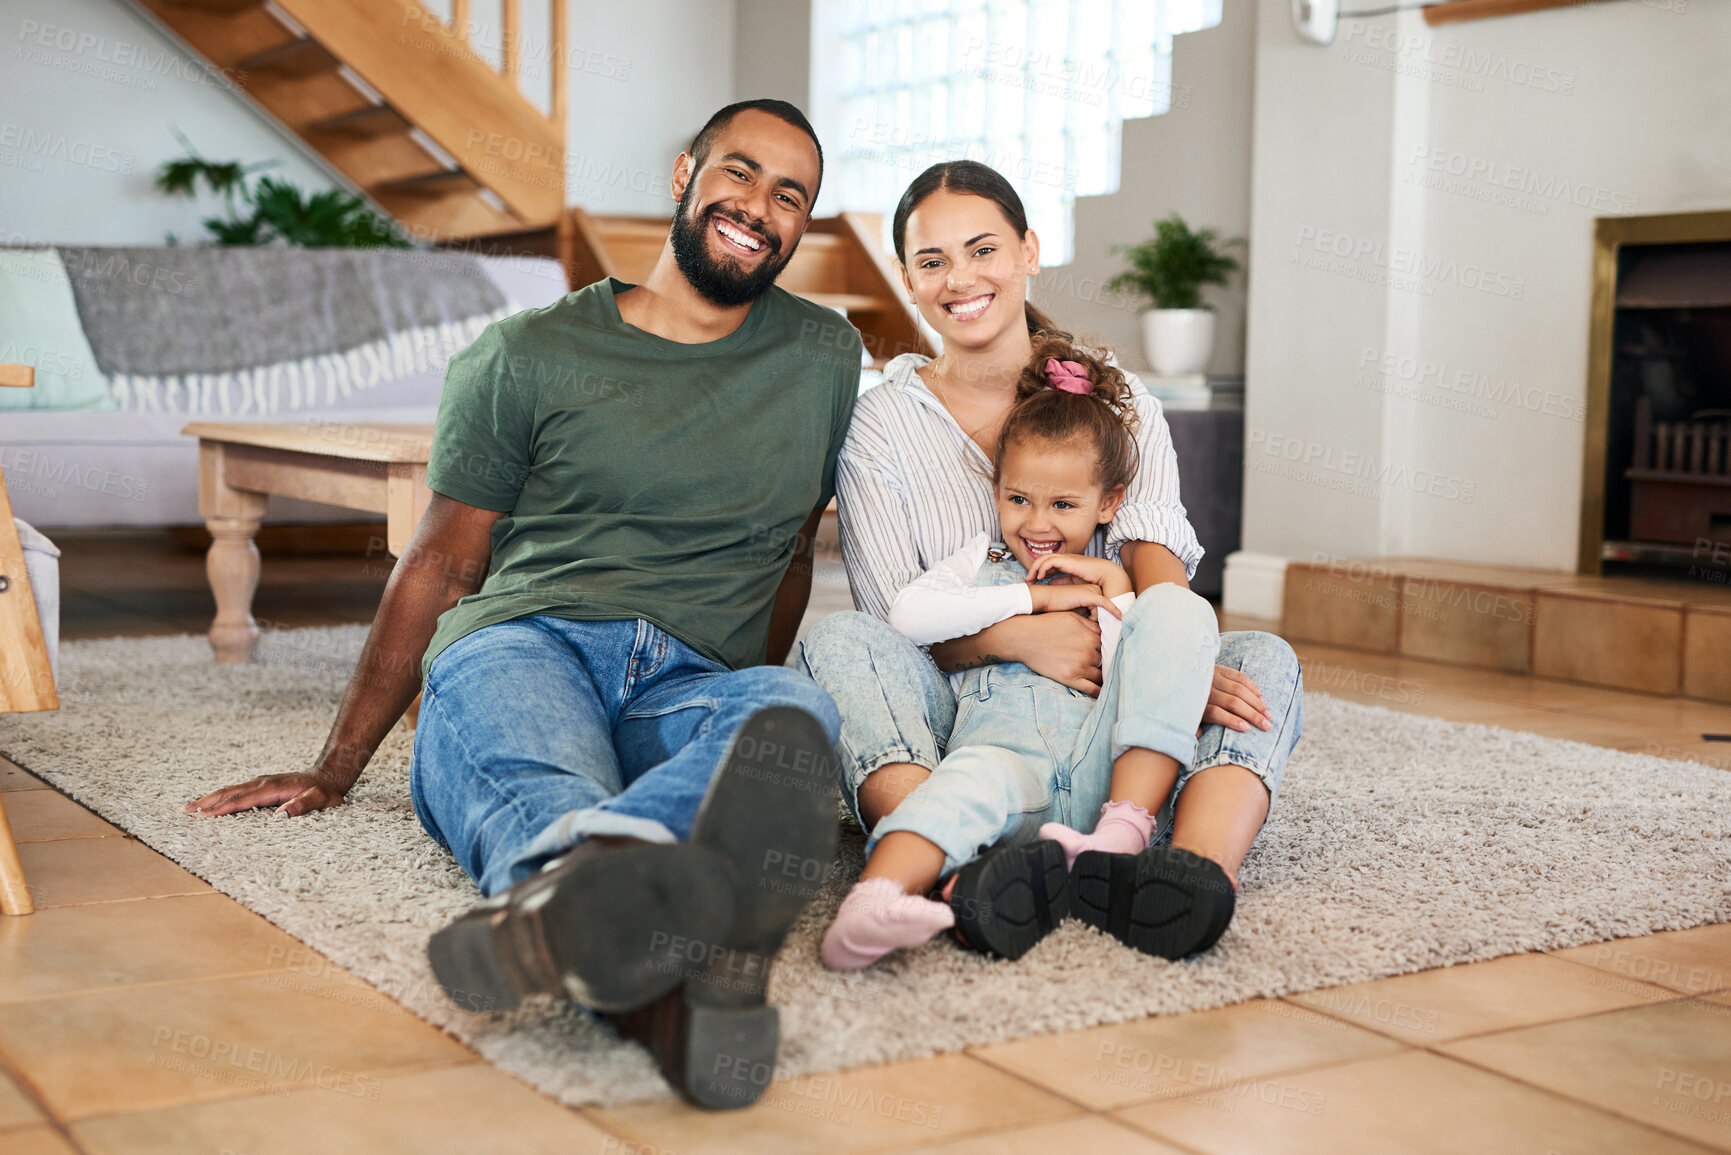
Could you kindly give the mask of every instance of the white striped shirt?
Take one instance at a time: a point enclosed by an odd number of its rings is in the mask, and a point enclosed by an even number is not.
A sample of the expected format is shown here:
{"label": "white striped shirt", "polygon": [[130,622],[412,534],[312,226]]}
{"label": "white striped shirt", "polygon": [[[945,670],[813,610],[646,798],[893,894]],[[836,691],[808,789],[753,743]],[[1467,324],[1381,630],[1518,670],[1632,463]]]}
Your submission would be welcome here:
{"label": "white striped shirt", "polygon": [[[860,396],[837,466],[837,499],[843,557],[856,608],[885,621],[896,593],[980,534],[999,537],[991,463],[916,373],[930,358],[906,353],[888,363],[883,382]],[[1142,459],[1122,505],[1105,532],[1097,532],[1087,552],[1116,560],[1122,542],[1136,540],[1162,544],[1182,561],[1190,577],[1204,554],[1180,501],[1178,470],[1170,433],[1159,404],[1132,374],[1126,372],[1140,419],[1136,432]]]}

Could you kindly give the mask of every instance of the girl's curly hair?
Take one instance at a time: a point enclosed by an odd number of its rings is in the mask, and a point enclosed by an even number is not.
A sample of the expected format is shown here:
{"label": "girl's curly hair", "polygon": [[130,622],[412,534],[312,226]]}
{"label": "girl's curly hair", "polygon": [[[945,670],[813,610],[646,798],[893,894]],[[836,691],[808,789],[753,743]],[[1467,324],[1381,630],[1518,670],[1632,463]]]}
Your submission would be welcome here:
{"label": "girl's curly hair", "polygon": [[[1123,372],[1099,354],[1076,345],[1073,335],[1054,326],[1032,334],[1034,355],[1016,384],[1016,401],[1001,430],[993,467],[1000,472],[1007,447],[1015,442],[1036,441],[1059,444],[1081,441],[1092,448],[1097,463],[1096,480],[1107,493],[1129,484],[1138,469],[1139,451],[1132,434],[1138,420],[1129,383]],[[1054,388],[1047,374],[1048,360],[1082,364],[1093,389],[1083,395]]]}

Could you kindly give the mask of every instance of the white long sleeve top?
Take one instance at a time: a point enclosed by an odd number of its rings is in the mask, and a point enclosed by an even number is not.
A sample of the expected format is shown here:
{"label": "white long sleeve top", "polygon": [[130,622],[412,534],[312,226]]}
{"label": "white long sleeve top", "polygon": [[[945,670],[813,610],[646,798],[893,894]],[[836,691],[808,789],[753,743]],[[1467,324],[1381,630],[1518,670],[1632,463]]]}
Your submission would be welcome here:
{"label": "white long sleeve top", "polygon": [[[1025,581],[1001,584],[978,584],[992,546],[988,534],[980,533],[969,539],[966,544],[895,593],[888,611],[888,624],[921,647],[972,635],[1010,617],[1033,612],[1031,589]],[[1092,612],[1101,629],[1102,678],[1109,672],[1121,633],[1121,619],[1097,608]],[[1127,593],[1111,599],[1121,612],[1127,612],[1136,595]],[[952,687],[961,692],[963,674],[951,674]]]}
{"label": "white long sleeve top", "polygon": [[[889,362],[882,383],[864,393],[857,404],[837,466],[837,495],[842,550],[856,609],[886,621],[892,596],[979,533],[995,536],[998,531],[991,463],[921,380],[916,371],[930,359],[907,353]],[[1181,503],[1177,465],[1169,430],[1158,401],[1127,373],[1140,421],[1135,435],[1140,453],[1140,468],[1111,524],[1096,536],[1087,553],[1116,560],[1123,541],[1140,540],[1166,545],[1184,564],[1191,577],[1203,553]]]}

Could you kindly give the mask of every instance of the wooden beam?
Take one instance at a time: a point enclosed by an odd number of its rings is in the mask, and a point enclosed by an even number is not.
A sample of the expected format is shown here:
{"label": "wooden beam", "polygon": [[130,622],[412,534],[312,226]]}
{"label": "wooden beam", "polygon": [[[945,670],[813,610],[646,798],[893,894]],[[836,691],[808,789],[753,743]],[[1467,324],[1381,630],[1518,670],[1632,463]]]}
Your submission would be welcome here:
{"label": "wooden beam", "polygon": [[22,364],[0,363],[0,387],[19,387],[26,388],[33,387],[35,370],[34,366]]}
{"label": "wooden beam", "polygon": [[567,25],[568,21],[566,0],[551,0],[550,66],[551,70],[551,119],[561,140],[566,139],[568,66],[566,58],[567,48]]}
{"label": "wooden beam", "polygon": [[1546,9],[1577,6],[1598,0],[1449,0],[1444,3],[1430,5],[1423,10],[1423,18],[1428,25],[1434,26],[1450,23],[1510,16]]}
{"label": "wooden beam", "polygon": [[501,0],[502,36],[502,74],[515,88],[518,83],[520,68],[520,15],[519,0]]}

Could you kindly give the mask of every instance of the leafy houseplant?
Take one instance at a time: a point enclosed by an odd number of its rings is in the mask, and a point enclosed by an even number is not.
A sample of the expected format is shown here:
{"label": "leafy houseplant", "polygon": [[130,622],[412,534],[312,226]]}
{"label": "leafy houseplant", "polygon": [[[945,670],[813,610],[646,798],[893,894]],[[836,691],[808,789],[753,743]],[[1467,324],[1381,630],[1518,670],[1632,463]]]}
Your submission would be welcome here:
{"label": "leafy houseplant", "polygon": [[1242,239],[1220,240],[1215,229],[1192,230],[1176,212],[1155,224],[1155,235],[1139,244],[1115,246],[1114,252],[1128,257],[1129,268],[1107,283],[1112,291],[1149,297],[1154,307],[1142,315],[1144,340],[1149,361],[1159,375],[1170,376],[1199,373],[1206,364],[1213,344],[1214,315],[1200,297],[1204,285],[1225,285],[1228,275],[1240,268],[1239,261],[1221,250],[1242,243]]}
{"label": "leafy houseplant", "polygon": [[[169,195],[195,196],[200,181],[224,199],[226,217],[210,217],[202,221],[218,245],[260,245],[280,241],[292,246],[345,247],[409,247],[393,222],[371,210],[361,198],[338,188],[309,195],[292,183],[265,176],[249,184],[251,173],[269,164],[244,166],[237,162],[210,162],[194,153],[189,146],[189,156],[162,164],[154,180],[158,190]],[[242,205],[249,211],[243,216],[237,209]]]}

